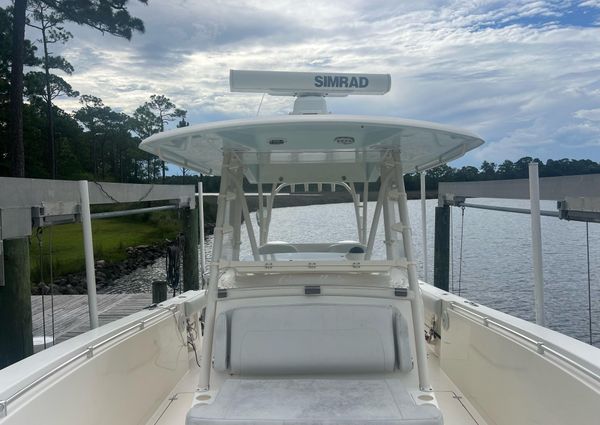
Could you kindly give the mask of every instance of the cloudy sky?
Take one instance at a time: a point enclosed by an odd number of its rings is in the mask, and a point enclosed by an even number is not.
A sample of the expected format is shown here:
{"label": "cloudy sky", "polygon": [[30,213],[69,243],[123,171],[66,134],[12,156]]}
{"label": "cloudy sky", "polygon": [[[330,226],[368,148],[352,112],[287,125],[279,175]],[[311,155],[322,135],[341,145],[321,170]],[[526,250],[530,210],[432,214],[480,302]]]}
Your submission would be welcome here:
{"label": "cloudy sky", "polygon": [[[525,155],[542,158],[589,158],[600,162],[600,0],[512,1],[464,0],[449,1],[349,0],[308,1],[304,0],[216,0],[208,1],[174,0],[149,0],[148,7],[133,1],[129,10],[145,22],[146,33],[136,34],[130,42],[76,26],[70,28],[76,37],[63,47],[53,46],[54,51],[65,56],[77,71],[66,79],[81,93],[98,96],[115,109],[131,112],[152,94],[164,94],[187,111],[192,124],[221,119],[255,116],[262,95],[228,93],[228,69],[292,70],[385,73],[392,74],[392,91],[385,96],[355,97],[329,100],[329,108],[335,113],[386,115],[439,122],[467,128],[481,135],[488,143],[452,165],[478,165],[483,161],[515,160]],[[260,115],[288,113],[292,103],[290,99],[266,96]],[[71,100],[60,100],[58,105],[69,110],[80,106]]]}

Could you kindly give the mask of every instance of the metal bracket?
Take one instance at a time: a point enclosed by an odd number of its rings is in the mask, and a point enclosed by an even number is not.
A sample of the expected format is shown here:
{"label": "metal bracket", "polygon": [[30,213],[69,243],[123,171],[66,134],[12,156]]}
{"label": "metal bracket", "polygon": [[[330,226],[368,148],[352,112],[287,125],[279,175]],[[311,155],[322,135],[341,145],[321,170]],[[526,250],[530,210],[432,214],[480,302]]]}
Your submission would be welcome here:
{"label": "metal bracket", "polygon": [[30,237],[32,232],[31,219],[31,212],[30,208],[25,208],[22,207],[18,208],[0,208],[0,240],[23,238]]}
{"label": "metal bracket", "polygon": [[31,208],[32,225],[36,227],[43,227],[60,224],[74,223],[80,221],[80,205],[76,202],[58,202],[52,203],[42,202],[41,206],[35,206]]}
{"label": "metal bracket", "polygon": [[444,204],[450,206],[454,206],[458,207],[463,205],[466,201],[466,197],[462,196],[448,195],[447,196],[444,201]]}
{"label": "metal bracket", "polygon": [[592,198],[594,197],[587,198],[579,197],[581,198],[567,197],[565,200],[557,202],[557,207],[559,211],[559,219],[578,221],[600,222],[600,198]]}

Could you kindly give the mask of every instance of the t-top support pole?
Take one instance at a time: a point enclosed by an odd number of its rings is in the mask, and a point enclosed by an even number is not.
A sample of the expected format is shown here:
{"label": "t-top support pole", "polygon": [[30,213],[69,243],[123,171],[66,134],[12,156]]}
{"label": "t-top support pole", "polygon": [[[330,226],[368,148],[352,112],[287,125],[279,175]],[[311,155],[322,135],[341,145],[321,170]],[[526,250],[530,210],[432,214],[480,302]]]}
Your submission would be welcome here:
{"label": "t-top support pole", "polygon": [[544,326],[544,289],[543,274],[542,251],[541,224],[540,206],[539,183],[538,162],[531,162],[529,165],[529,182],[531,221],[533,260],[534,283],[535,305],[536,323],[541,326]]}
{"label": "t-top support pole", "polygon": [[424,281],[428,283],[428,260],[427,237],[427,225],[426,202],[426,173],[421,171],[420,176],[420,184],[421,206],[422,237],[423,257],[423,273]]}
{"label": "t-top support pole", "polygon": [[341,186],[345,187],[347,191],[351,194],[355,211],[355,215],[357,226],[358,239],[360,243],[365,243],[363,239],[362,223],[362,219],[360,213],[360,203],[358,194],[356,190],[354,182],[347,184],[342,182]]}
{"label": "t-top support pole", "polygon": [[367,179],[363,184],[363,202],[362,209],[363,207],[362,218],[362,243],[365,244],[367,243],[368,231],[368,212],[369,190],[369,182]]}
{"label": "t-top support pole", "polygon": [[372,256],[376,234],[378,229],[381,213],[383,206],[384,201],[384,197],[387,196],[387,188],[389,183],[390,177],[389,173],[384,177],[382,173],[382,175],[378,197],[372,220],[371,226],[369,231],[369,235],[367,243],[367,251],[365,255],[365,260],[370,260]]}
{"label": "t-top support pole", "polygon": [[199,233],[200,239],[199,243],[200,255],[200,263],[201,279],[200,277],[201,286],[204,287],[204,277],[206,270],[205,244],[204,223],[204,217],[203,194],[203,182],[198,182],[198,197],[199,219]]}
{"label": "t-top support pole", "polygon": [[264,233],[263,228],[265,219],[264,210],[265,207],[264,202],[264,196],[263,187],[262,183],[258,182],[257,186],[258,192],[258,201],[257,218],[259,238],[259,243],[262,247],[262,245],[267,242],[264,239]]}
{"label": "t-top support pole", "polygon": [[98,327],[98,319],[96,291],[95,268],[93,242],[90,208],[88,181],[83,180],[79,182],[81,214],[81,218],[83,230],[83,236],[85,260],[87,290],[90,324],[90,328],[94,329]]}
{"label": "t-top support pole", "polygon": [[228,192],[230,188],[231,171],[230,170],[232,153],[225,152],[223,161],[221,183],[217,204],[217,213],[215,226],[213,252],[210,268],[209,284],[207,290],[207,302],[205,318],[205,330],[203,338],[201,362],[199,387],[203,389],[209,388],[215,318],[218,289],[219,265],[223,250],[223,245],[225,229],[226,217],[228,210],[227,206],[230,202],[227,198]]}
{"label": "t-top support pole", "polygon": [[399,193],[398,202],[398,207],[400,219],[402,226],[402,237],[404,250],[407,262],[408,277],[410,289],[414,292],[415,296],[411,302],[411,306],[413,323],[413,329],[415,337],[419,384],[421,391],[431,391],[427,366],[427,356],[424,335],[424,307],[418,280],[415,260],[413,252],[412,239],[409,215],[407,203],[407,196],[404,184],[403,174],[399,152],[395,151],[393,153],[395,178]]}

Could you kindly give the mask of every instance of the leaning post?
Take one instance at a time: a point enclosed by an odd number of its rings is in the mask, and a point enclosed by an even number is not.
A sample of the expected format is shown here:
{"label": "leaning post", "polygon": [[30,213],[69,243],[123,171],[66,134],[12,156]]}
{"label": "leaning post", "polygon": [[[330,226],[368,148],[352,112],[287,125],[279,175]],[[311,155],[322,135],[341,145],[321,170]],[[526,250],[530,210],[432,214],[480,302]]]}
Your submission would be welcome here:
{"label": "leaning post", "polygon": [[450,207],[444,203],[444,204],[435,208],[435,227],[434,250],[434,286],[445,291],[449,291],[450,249]]}
{"label": "leaning post", "polygon": [[198,208],[192,204],[190,208],[183,208],[182,212],[183,220],[184,245],[183,262],[183,291],[199,289],[198,246]]}

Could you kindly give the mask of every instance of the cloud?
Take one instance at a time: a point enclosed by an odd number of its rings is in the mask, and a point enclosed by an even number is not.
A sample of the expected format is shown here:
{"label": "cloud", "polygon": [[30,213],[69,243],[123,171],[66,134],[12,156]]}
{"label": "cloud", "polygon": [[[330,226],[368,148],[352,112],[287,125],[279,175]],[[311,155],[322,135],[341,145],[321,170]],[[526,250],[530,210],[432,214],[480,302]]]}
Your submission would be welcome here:
{"label": "cloud", "polygon": [[[108,105],[131,112],[154,93],[164,94],[188,111],[191,123],[255,115],[262,95],[229,93],[228,69],[303,70],[392,73],[392,92],[382,97],[352,97],[327,101],[333,112],[393,115],[463,126],[479,133],[489,143],[462,161],[476,164],[484,159],[498,161],[529,155],[543,158],[579,155],[599,160],[597,125],[600,105],[600,29],[597,24],[600,8],[598,1],[503,1],[479,0],[399,2],[390,0],[272,1],[251,0],[242,2],[230,0],[210,2],[152,0],[147,7],[132,1],[131,12],[145,21],[146,34],[135,34],[131,43],[73,25],[74,39],[58,51],[74,64],[76,72],[67,79],[80,92],[100,96]],[[260,114],[285,114],[291,109],[292,99],[265,96]],[[73,100],[60,100],[59,105],[66,108],[79,107]]]}
{"label": "cloud", "polygon": [[596,109],[582,110],[579,110],[574,113],[574,117],[580,119],[587,120],[595,122],[600,122],[600,108]]}

